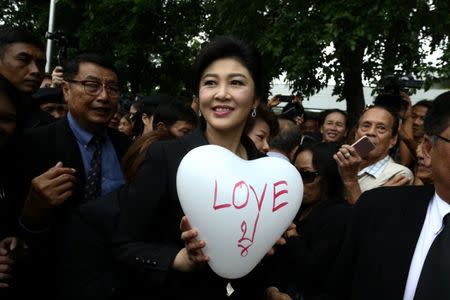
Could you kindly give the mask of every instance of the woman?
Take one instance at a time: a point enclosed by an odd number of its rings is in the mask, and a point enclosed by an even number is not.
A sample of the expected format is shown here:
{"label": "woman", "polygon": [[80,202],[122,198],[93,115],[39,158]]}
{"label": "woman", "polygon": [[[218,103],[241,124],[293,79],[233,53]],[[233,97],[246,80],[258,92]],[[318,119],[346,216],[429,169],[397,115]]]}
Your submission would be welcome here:
{"label": "woman", "polygon": [[287,232],[290,236],[284,250],[286,249],[283,266],[283,274],[290,274],[289,278],[283,278],[283,289],[294,299],[300,295],[305,300],[318,298],[321,292],[327,276],[338,253],[343,240],[350,208],[344,200],[344,188],[333,155],[338,149],[337,144],[327,143],[321,143],[300,151],[295,160],[295,165],[302,177],[304,185],[304,195],[300,211],[296,219],[296,232]]}
{"label": "woman", "polygon": [[249,119],[245,131],[248,136],[253,142],[259,151],[265,154],[269,151],[269,142],[270,138],[278,134],[279,126],[277,118],[275,114],[270,110],[264,106],[261,105],[256,108],[256,117]]}
{"label": "woman", "polygon": [[328,110],[325,110],[322,114],[321,118],[322,122],[321,121],[320,131],[322,135],[322,141],[324,142],[337,143],[342,144],[347,136],[348,130],[348,118],[347,114],[343,111],[338,109],[332,109]]}
{"label": "woman", "polygon": [[183,157],[192,149],[201,145],[212,144],[224,147],[243,159],[254,159],[261,156],[249,138],[243,133],[248,117],[255,112],[262,94],[262,76],[260,58],[254,50],[243,43],[228,37],[222,37],[214,40],[205,46],[200,52],[196,62],[194,82],[197,91],[202,119],[202,126],[192,134],[179,139],[154,143],[146,153],[146,159],[141,166],[135,179],[129,187],[114,235],[114,255],[124,271],[124,276],[133,282],[135,288],[155,299],[231,299],[226,296],[233,288],[232,298],[262,298],[264,291],[263,274],[261,265],[243,279],[232,281],[224,280],[213,273],[206,264],[208,257],[202,254],[201,250],[205,245],[205,241],[196,241],[197,232],[190,227],[185,217],[180,224],[183,215],[176,189],[176,171]]}
{"label": "woman", "polygon": [[128,113],[121,117],[119,124],[118,129],[118,130],[131,138],[133,137],[133,115],[130,113]]}

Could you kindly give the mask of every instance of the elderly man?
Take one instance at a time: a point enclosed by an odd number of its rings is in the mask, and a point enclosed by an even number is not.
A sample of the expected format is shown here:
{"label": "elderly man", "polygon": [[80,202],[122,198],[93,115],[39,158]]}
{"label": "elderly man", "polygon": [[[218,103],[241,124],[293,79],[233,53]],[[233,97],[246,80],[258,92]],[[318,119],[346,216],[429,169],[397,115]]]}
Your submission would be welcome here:
{"label": "elderly man", "polygon": [[[22,227],[27,236],[31,248],[37,256],[35,262],[45,264],[45,269],[39,266],[32,269],[44,272],[49,276],[35,276],[46,280],[40,282],[39,289],[48,300],[56,290],[58,277],[61,247],[65,229],[71,215],[82,203],[93,201],[98,197],[107,194],[124,183],[120,162],[121,158],[129,146],[129,139],[124,135],[107,127],[117,109],[119,98],[118,78],[115,69],[111,63],[97,54],[82,54],[66,63],[62,88],[69,110],[67,116],[61,120],[49,125],[31,130],[25,137],[25,150],[30,152],[25,155],[28,164],[29,178],[33,178],[21,216]],[[34,277],[33,282],[39,284],[39,280]]]}
{"label": "elderly man", "polygon": [[331,276],[329,293],[333,295],[333,299],[362,299],[366,300],[385,299],[421,300],[428,299],[439,300],[450,299],[450,286],[448,282],[450,275],[450,226],[449,222],[450,208],[450,91],[435,98],[432,108],[428,111],[425,121],[425,135],[423,149],[425,159],[431,161],[432,172],[435,179],[435,185],[381,188],[369,191],[363,194],[354,208],[354,212],[347,237],[336,265],[335,270]]}
{"label": "elderly man", "polygon": [[380,106],[375,106],[366,110],[360,118],[357,125],[356,136],[356,140],[364,136],[369,137],[370,141],[374,144],[375,148],[368,153],[364,153],[362,157],[351,145],[343,145],[334,157],[337,162],[347,193],[347,200],[350,204],[354,204],[363,192],[381,186],[386,186],[411,184],[413,181],[413,175],[410,169],[395,163],[389,155],[389,150],[394,147],[397,141],[399,122],[398,117],[387,108]]}

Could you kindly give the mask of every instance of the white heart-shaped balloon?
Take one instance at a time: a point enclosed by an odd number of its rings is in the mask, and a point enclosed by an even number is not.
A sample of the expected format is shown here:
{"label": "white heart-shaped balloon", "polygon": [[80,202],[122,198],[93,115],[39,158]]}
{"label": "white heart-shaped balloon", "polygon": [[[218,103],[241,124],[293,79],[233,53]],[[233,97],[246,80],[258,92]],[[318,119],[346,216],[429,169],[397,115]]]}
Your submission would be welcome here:
{"label": "white heart-shaped balloon", "polygon": [[198,229],[200,239],[206,242],[204,253],[210,257],[209,265],[213,271],[222,277],[230,279],[239,278],[249,273],[260,261],[292,222],[300,207],[303,195],[303,185],[300,174],[292,164],[280,158],[266,157],[249,161],[240,158],[230,151],[222,147],[213,145],[206,145],[191,150],[181,161],[177,174],[177,190],[181,205],[192,227]]}

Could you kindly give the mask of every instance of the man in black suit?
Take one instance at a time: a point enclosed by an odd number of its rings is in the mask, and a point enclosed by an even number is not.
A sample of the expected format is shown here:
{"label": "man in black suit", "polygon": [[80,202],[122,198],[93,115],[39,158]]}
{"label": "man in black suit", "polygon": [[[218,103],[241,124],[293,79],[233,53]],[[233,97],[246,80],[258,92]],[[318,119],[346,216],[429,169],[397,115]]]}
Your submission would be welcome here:
{"label": "man in black suit", "polygon": [[43,79],[45,63],[46,61],[44,44],[32,33],[26,30],[19,28],[13,28],[3,25],[0,29],[0,74],[10,82],[18,92],[18,97],[14,99],[17,103],[18,113],[18,128],[33,128],[51,123],[55,120],[50,116],[42,112],[36,104],[32,100],[31,95],[36,92],[39,88]]}
{"label": "man in black suit", "polygon": [[[117,110],[119,99],[119,90],[117,74],[113,65],[101,56],[94,54],[81,54],[68,62],[64,69],[64,79],[62,87],[69,111],[66,118],[49,125],[31,130],[25,137],[25,151],[31,152],[26,154],[28,175],[32,180],[20,219],[24,234],[34,255],[34,263],[46,263],[33,268],[41,274],[30,281],[37,282],[37,278],[44,277],[47,284],[41,290],[47,286],[54,290],[44,296],[48,296],[58,289],[58,260],[61,255],[62,240],[70,214],[82,203],[95,201],[97,197],[107,194],[123,184],[124,180],[119,161],[129,146],[129,139],[117,131],[108,128],[108,123]],[[50,276],[41,276],[43,272]]]}
{"label": "man in black suit", "polygon": [[[446,92],[437,97],[427,115],[425,123],[426,134],[423,149],[425,159],[431,166],[436,186],[411,186],[374,189],[364,193],[354,207],[354,213],[344,245],[336,264],[334,272],[330,276],[329,293],[332,299],[402,299],[406,300],[433,299],[450,299],[450,266],[448,253],[439,257],[439,263],[432,264],[437,248],[450,249],[448,234],[444,217],[450,210],[450,92]],[[442,245],[440,241],[447,241]],[[439,272],[438,276],[433,272]]]}

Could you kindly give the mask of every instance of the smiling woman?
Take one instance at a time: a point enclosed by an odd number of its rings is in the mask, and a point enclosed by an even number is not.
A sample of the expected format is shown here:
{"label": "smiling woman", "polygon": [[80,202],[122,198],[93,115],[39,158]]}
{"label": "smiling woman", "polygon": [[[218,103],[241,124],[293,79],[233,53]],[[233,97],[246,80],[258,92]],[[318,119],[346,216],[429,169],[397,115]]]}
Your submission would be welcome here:
{"label": "smiling woman", "polygon": [[124,277],[134,279],[134,290],[141,290],[151,296],[164,295],[163,299],[223,299],[228,292],[238,299],[262,298],[266,286],[262,279],[268,273],[265,266],[258,266],[248,276],[230,283],[211,272],[206,262],[210,259],[201,252],[207,242],[196,240],[198,232],[191,228],[181,209],[176,188],[176,173],[182,159],[190,150],[202,145],[211,144],[222,146],[242,158],[251,160],[263,156],[243,131],[248,119],[259,103],[262,85],[260,56],[254,49],[242,42],[230,37],[221,37],[213,40],[202,48],[196,60],[194,79],[202,115],[201,126],[194,133],[174,140],[157,142],[151,145],[134,181],[129,186],[129,190],[122,202],[123,206],[113,239],[115,258],[127,271]]}

